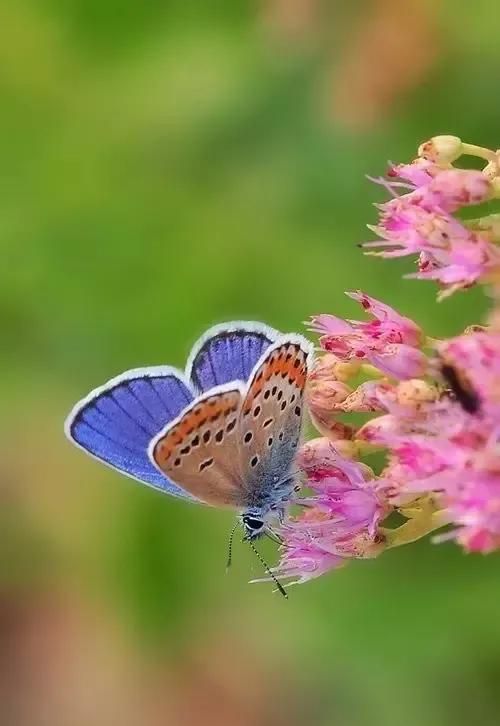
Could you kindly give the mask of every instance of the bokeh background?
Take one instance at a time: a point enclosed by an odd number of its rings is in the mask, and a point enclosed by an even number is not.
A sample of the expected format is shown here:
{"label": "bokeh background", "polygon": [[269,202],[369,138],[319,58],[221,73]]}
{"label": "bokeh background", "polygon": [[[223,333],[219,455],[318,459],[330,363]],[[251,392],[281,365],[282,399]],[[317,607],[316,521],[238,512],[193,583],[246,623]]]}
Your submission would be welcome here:
{"label": "bokeh background", "polygon": [[[61,423],[72,404],[91,388],[127,368],[164,362],[182,366],[192,341],[210,324],[229,319],[261,319],[284,330],[297,330],[310,314],[328,311],[355,316],[342,290],[357,287],[384,298],[436,335],[454,332],[481,318],[486,302],[474,290],[436,306],[431,285],[401,280],[412,264],[364,259],[356,245],[370,237],[365,225],[376,218],[372,204],[384,196],[364,175],[383,173],[387,162],[411,159],[419,143],[435,133],[453,133],[479,145],[500,146],[498,8],[488,0],[330,0],[147,0],[2,0],[0,4],[0,315],[1,335],[0,580],[0,720],[10,726],[124,725],[286,726],[454,726],[498,723],[500,662],[499,557],[464,556],[455,546],[423,542],[347,568],[292,591],[288,603],[271,593],[271,587],[246,584],[261,569],[244,546],[236,547],[234,570],[226,577],[224,567],[231,515],[172,501],[89,460],[64,440]],[[270,542],[264,551],[271,561],[276,555]]]}

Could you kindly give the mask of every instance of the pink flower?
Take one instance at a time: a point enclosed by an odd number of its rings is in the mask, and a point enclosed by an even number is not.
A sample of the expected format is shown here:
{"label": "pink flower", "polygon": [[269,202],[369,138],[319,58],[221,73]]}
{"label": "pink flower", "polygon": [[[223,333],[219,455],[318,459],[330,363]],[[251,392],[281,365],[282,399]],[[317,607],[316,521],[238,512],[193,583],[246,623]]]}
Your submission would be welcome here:
{"label": "pink flower", "polygon": [[[391,167],[389,181],[379,180],[393,195],[400,186],[408,188],[408,193],[393,198],[379,206],[380,216],[378,225],[371,228],[382,238],[374,242],[368,242],[362,246],[370,250],[369,254],[390,258],[415,254],[419,256],[419,271],[407,277],[435,280],[451,292],[487,278],[500,264],[500,258],[497,248],[489,242],[487,235],[470,229],[451,215],[463,207],[488,201],[494,194],[494,188],[488,176],[479,171],[440,167],[430,161],[421,158],[412,164]],[[392,180],[397,176],[409,183],[399,183]]]}
{"label": "pink flower", "polygon": [[[435,164],[422,158],[418,158],[409,164],[391,165],[387,173],[389,178],[388,187],[391,188],[391,179],[398,178],[410,183],[409,189],[427,185],[432,179],[441,169]],[[384,179],[374,180],[382,183]]]}
{"label": "pink flower", "polygon": [[[298,465],[307,475],[307,486],[314,490],[314,496],[309,500],[300,499],[299,503],[312,502],[331,517],[338,516],[350,530],[355,521],[365,525],[369,520],[371,531],[378,520],[378,507],[376,498],[369,480],[370,469],[364,465],[345,458],[339,455],[331,441],[325,438],[318,438],[306,443],[302,448],[297,458]],[[361,499],[357,499],[358,503],[362,500],[368,507],[359,514],[349,510],[350,502],[349,497],[338,499],[338,494],[346,494],[353,491],[360,495]]]}
{"label": "pink flower", "polygon": [[439,345],[441,371],[451,387],[449,394],[435,401],[430,401],[411,416],[401,417],[401,409],[386,396],[386,404],[391,412],[369,422],[355,436],[385,447],[390,454],[388,463],[377,483],[381,493],[395,506],[406,503],[414,496],[432,494],[438,506],[455,526],[450,535],[469,551],[488,552],[500,547],[500,456],[499,452],[500,422],[500,336],[496,332],[479,330],[459,336]]}
{"label": "pink flower", "polygon": [[434,401],[414,402],[410,405],[399,399],[397,390],[379,394],[380,401],[384,404],[387,413],[371,419],[359,428],[356,434],[356,438],[381,446],[391,447],[397,442],[397,437],[422,434],[433,436],[438,435],[440,431],[445,430],[450,437],[462,431],[466,415],[462,408],[453,400],[446,396],[439,400]]}
{"label": "pink flower", "polygon": [[293,537],[285,538],[286,544],[278,566],[272,570],[278,578],[295,578],[289,584],[301,584],[311,579],[321,576],[329,571],[345,564],[345,558],[332,553],[318,544],[314,537],[304,533]]}
{"label": "pink flower", "polygon": [[391,454],[388,464],[381,474],[381,478],[378,484],[392,503],[396,505],[418,495],[432,491],[428,484],[430,480],[438,480],[452,468],[457,467],[462,468],[467,457],[461,447],[442,440],[438,437],[430,437],[423,435],[412,435],[408,436],[394,436],[392,441],[386,441]]}
{"label": "pink flower", "polygon": [[464,448],[459,454],[459,459],[446,470],[432,476],[415,481],[408,488],[414,491],[431,491],[440,497],[440,506],[449,513],[449,517],[456,525],[451,534],[466,550],[486,553],[500,548],[500,461],[495,440],[476,450]]}
{"label": "pink flower", "polygon": [[431,253],[427,252],[421,254],[418,272],[405,276],[409,278],[434,280],[452,292],[456,290],[468,287],[483,279],[487,279],[494,269],[500,265],[500,255],[497,248],[478,235],[471,235],[468,241],[462,241],[456,238],[447,250]]}
{"label": "pink flower", "polygon": [[276,575],[283,577],[297,577],[296,582],[303,582],[342,564],[346,558],[363,558],[376,556],[380,548],[377,534],[379,521],[388,513],[387,507],[380,501],[376,489],[368,477],[369,469],[363,465],[349,460],[341,456],[328,439],[316,439],[304,445],[297,461],[308,477],[306,486],[313,491],[310,497],[298,499],[296,503],[304,506],[304,511],[295,519],[290,518],[280,530],[284,543],[283,555],[279,565],[274,571]]}
{"label": "pink flower", "polygon": [[386,374],[400,379],[416,377],[424,372],[427,363],[425,355],[416,347],[422,342],[422,334],[420,329],[414,322],[398,313],[392,308],[360,292],[353,292],[347,294],[360,303],[364,309],[372,314],[374,319],[367,321],[347,321],[332,315],[320,315],[312,319],[312,330],[321,334],[320,343],[323,349],[331,353],[341,360],[350,360],[355,359],[371,363]]}
{"label": "pink flower", "polygon": [[440,344],[438,348],[442,361],[442,369],[446,378],[446,371],[456,379],[456,385],[460,390],[454,391],[458,398],[465,395],[470,401],[471,413],[478,409],[485,415],[492,417],[494,426],[500,426],[500,334],[494,331],[482,331],[462,335]]}
{"label": "pink flower", "polygon": [[490,469],[485,462],[476,462],[476,468],[472,472],[468,470],[456,475],[453,480],[449,477],[444,497],[449,501],[448,508],[454,521],[460,526],[455,533],[458,542],[468,551],[487,553],[500,548],[500,476],[498,454],[494,454]]}
{"label": "pink flower", "polygon": [[481,171],[460,169],[444,169],[438,173],[424,186],[417,188],[415,194],[421,196],[421,204],[434,208],[438,207],[446,212],[454,212],[465,206],[483,203],[491,199],[493,192],[491,182]]}
{"label": "pink flower", "polygon": [[429,209],[413,204],[405,197],[399,197],[379,206],[381,212],[379,224],[371,228],[383,239],[363,244],[363,248],[376,248],[382,250],[374,254],[387,258],[398,257],[425,252],[430,255],[437,254],[439,250],[446,252],[450,247],[451,242],[465,241],[474,242],[473,232],[451,216],[438,209]]}
{"label": "pink flower", "polygon": [[[405,197],[406,203],[423,209],[434,210],[438,209],[444,212],[454,212],[465,206],[483,203],[491,199],[494,193],[491,181],[480,171],[455,168],[444,168],[423,159],[419,159],[411,164],[391,166],[389,173],[391,179],[387,182],[383,179],[374,180],[384,185],[394,194],[397,188],[406,186],[410,191]],[[403,185],[391,180],[398,176],[409,184]]]}
{"label": "pink flower", "polygon": [[[391,166],[387,179],[379,179],[392,198],[379,206],[379,223],[374,229],[380,239],[363,246],[382,258],[416,255],[417,272],[406,277],[435,280],[441,287],[439,298],[478,283],[489,284],[496,308],[489,315],[489,327],[471,326],[458,336],[445,340],[427,339],[417,325],[388,306],[360,292],[348,293],[371,315],[366,321],[346,320],[328,314],[312,318],[312,330],[320,334],[320,343],[324,352],[309,376],[307,394],[313,424],[327,436],[306,443],[296,460],[306,477],[306,493],[291,504],[302,507],[298,516],[289,515],[279,529],[283,540],[281,560],[274,573],[300,583],[343,565],[350,559],[376,557],[386,548],[408,544],[443,527],[451,527],[436,540],[453,539],[467,551],[485,553],[500,549],[500,251],[499,214],[463,222],[455,213],[469,206],[500,197],[500,153],[462,142],[457,136],[437,136],[419,147],[420,158],[410,164]],[[488,161],[483,171],[457,169],[453,165],[465,153]],[[376,474],[357,459],[376,450],[385,457]],[[384,520],[395,510],[406,520],[394,525]],[[364,413],[361,424],[357,415],[344,422],[343,415]]]}
{"label": "pink flower", "polygon": [[391,386],[385,382],[369,380],[361,384],[344,399],[342,403],[338,406],[338,410],[345,412],[367,412],[384,411],[384,406],[381,401],[381,396],[384,391],[390,390]]}
{"label": "pink flower", "polygon": [[307,399],[310,410],[313,416],[322,417],[339,409],[343,401],[352,393],[352,389],[344,383],[334,380],[320,380],[316,381],[311,381],[308,387],[307,394]]}

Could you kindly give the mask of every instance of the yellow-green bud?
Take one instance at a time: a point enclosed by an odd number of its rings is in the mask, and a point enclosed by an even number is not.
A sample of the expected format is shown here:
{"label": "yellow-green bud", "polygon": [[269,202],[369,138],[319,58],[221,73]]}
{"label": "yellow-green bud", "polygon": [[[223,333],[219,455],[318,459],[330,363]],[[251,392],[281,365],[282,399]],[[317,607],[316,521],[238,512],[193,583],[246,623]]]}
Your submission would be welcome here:
{"label": "yellow-green bud", "polygon": [[417,379],[410,379],[399,383],[396,392],[397,400],[401,405],[410,406],[417,406],[422,403],[435,401],[439,395],[437,389],[434,385],[430,384],[423,380]]}
{"label": "yellow-green bud", "polygon": [[463,151],[463,145],[460,137],[449,135],[439,135],[432,138],[420,145],[418,152],[418,156],[434,163],[447,165],[452,163],[462,155]]}

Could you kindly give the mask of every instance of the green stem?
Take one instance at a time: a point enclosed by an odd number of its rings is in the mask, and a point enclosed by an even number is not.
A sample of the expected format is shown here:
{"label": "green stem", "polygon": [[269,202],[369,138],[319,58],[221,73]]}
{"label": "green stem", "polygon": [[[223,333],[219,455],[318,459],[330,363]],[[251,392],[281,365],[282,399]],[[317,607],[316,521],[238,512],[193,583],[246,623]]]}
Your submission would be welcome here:
{"label": "green stem", "polygon": [[498,164],[498,157],[496,152],[490,149],[471,144],[466,143],[462,143],[462,148],[461,150],[462,154],[474,156],[478,157],[490,162]]}
{"label": "green stem", "polygon": [[429,507],[426,507],[417,514],[402,525],[394,529],[381,528],[381,532],[385,538],[385,548],[389,548],[396,547],[414,542],[434,531],[449,523],[449,518],[443,510],[431,511]]}

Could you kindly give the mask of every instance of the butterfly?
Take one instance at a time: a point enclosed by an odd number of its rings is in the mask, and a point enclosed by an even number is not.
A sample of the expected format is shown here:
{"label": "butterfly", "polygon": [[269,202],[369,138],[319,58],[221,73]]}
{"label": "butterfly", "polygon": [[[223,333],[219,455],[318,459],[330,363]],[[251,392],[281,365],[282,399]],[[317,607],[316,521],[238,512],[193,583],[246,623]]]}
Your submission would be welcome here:
{"label": "butterfly", "polygon": [[69,439],[88,454],[124,474],[165,493],[203,504],[236,509],[247,540],[251,541],[270,530],[273,519],[282,520],[296,484],[296,475],[292,469],[302,430],[305,385],[312,362],[313,345],[301,335],[285,334],[258,322],[232,322],[210,328],[193,346],[184,372],[168,366],[140,368],[127,371],[92,391],[74,406],[66,421],[65,430]]}

